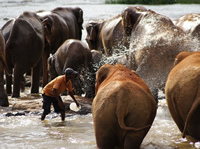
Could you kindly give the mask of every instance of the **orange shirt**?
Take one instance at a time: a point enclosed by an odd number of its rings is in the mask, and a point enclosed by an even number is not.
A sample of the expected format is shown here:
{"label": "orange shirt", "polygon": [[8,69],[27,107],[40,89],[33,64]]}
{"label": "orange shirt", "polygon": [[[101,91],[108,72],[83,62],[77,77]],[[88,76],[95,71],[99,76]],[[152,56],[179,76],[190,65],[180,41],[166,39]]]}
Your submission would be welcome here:
{"label": "orange shirt", "polygon": [[65,91],[65,89],[70,92],[72,91],[72,84],[70,79],[67,83],[66,80],[65,75],[60,75],[62,76],[59,76],[47,84],[43,89],[43,94],[47,95],[48,96],[54,97],[53,89],[54,87],[57,91],[57,92],[59,95]]}

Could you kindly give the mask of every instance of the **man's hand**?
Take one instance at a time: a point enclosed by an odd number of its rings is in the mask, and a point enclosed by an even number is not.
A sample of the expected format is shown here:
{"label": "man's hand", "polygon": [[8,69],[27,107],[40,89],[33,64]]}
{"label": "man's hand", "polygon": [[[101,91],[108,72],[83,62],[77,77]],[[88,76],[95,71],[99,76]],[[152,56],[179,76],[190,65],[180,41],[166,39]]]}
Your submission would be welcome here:
{"label": "man's hand", "polygon": [[68,92],[70,96],[71,96],[75,103],[76,103],[77,107],[79,107],[79,104],[75,98],[73,94],[73,92]]}

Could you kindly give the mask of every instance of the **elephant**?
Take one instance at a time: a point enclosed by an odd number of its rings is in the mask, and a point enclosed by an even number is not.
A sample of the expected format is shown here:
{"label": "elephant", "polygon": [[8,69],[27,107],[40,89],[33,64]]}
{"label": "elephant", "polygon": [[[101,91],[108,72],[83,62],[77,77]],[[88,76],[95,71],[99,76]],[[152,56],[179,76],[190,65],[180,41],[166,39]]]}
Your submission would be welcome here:
{"label": "elephant", "polygon": [[199,41],[200,39],[200,21],[199,23],[200,18],[200,14],[190,13],[192,14],[187,14],[183,16],[176,20],[175,21],[175,25],[177,25],[179,27],[185,32],[193,36],[194,37],[196,37]]}
{"label": "elephant", "polygon": [[4,70],[5,70],[9,71],[8,70],[5,58],[5,41],[2,33],[0,30],[0,106],[7,107],[9,106],[8,97],[6,91],[5,93],[4,84]]}
{"label": "elephant", "polygon": [[73,80],[72,81],[73,85],[75,89],[75,94],[80,95],[86,92],[86,97],[90,97],[90,98],[94,97],[95,84],[92,82],[95,82],[95,78],[91,77],[94,73],[92,67],[92,54],[87,45],[87,44],[82,41],[75,39],[69,39],[65,41],[51,57],[49,57],[48,61],[51,78],[52,79],[53,79],[59,75],[63,75],[66,68],[70,67],[71,68],[79,72],[79,76],[81,76]]}
{"label": "elephant", "polygon": [[[129,47],[129,43],[127,43],[127,38],[131,35],[126,34],[124,28],[128,28],[129,26],[128,27],[123,24],[122,18],[123,14],[125,16],[127,15],[124,13],[114,16],[107,19],[93,20],[86,24],[86,28],[87,34],[86,40],[88,44],[90,49],[95,49],[100,51],[107,56],[111,56],[114,53],[119,53],[119,49],[121,51],[128,48]],[[146,9],[145,7],[141,6],[134,6],[129,8],[134,8],[135,11],[145,11]],[[132,14],[128,16],[131,18]]]}
{"label": "elephant", "polygon": [[121,15],[117,15],[108,19],[97,20],[93,20],[87,23],[86,26],[87,35],[86,40],[88,44],[90,49],[95,49],[100,51],[107,56],[110,56],[115,52],[114,49],[124,48],[122,47],[121,46],[123,42],[123,35],[121,21]]}
{"label": "elephant", "polygon": [[[43,23],[45,31],[45,40],[45,48],[44,52],[45,52],[44,56],[45,56],[44,60],[44,64],[47,64],[47,60],[50,54],[50,53],[54,54],[58,48],[62,45],[65,40],[70,39],[77,39],[81,40],[82,32],[83,26],[82,28],[83,20],[83,13],[82,9],[78,7],[74,8],[66,7],[58,7],[50,11],[46,11],[42,10],[36,12],[36,13],[39,17]],[[46,65],[45,67],[44,74],[43,86],[47,85],[48,80],[47,67]]]}
{"label": "elephant", "polygon": [[173,23],[171,19],[163,15],[161,15],[151,10],[147,10],[149,11],[141,12],[141,15],[136,15],[136,22],[132,30],[129,49],[127,53],[127,62],[126,66],[130,69],[135,70],[142,79],[146,82],[150,89],[155,99],[158,101],[158,90],[164,91],[165,83],[169,72],[173,67],[174,59],[179,52],[184,51],[194,51],[199,48],[199,44],[191,39],[185,32],[175,25]]}
{"label": "elephant", "polygon": [[83,19],[83,10],[81,8],[77,7],[73,8],[67,7],[61,8],[63,7],[58,7],[51,11],[55,13],[56,13],[62,17],[65,21],[69,28],[69,38],[73,39],[77,39],[81,40],[82,36],[82,29],[83,29],[82,25],[84,20]]}
{"label": "elephant", "polygon": [[183,134],[183,138],[187,135],[188,135],[199,140],[200,140],[200,114],[199,116],[200,110],[200,53],[199,51],[197,52],[191,52],[187,55],[183,52],[179,53],[176,58],[178,60],[180,56],[182,60],[180,60],[173,68],[169,73],[166,83],[165,90],[165,94],[167,102],[168,108],[172,117],[179,129]]}
{"label": "elephant", "polygon": [[74,8],[66,7],[67,8],[58,7],[50,11],[41,10],[36,12],[36,13],[44,23],[44,27],[45,26],[47,31],[45,32],[49,35],[46,37],[49,37],[48,42],[50,45],[50,49],[51,47],[50,53],[54,54],[56,51],[62,44],[65,40],[70,39],[77,39],[81,40],[82,32],[83,26],[82,28],[83,20],[83,13],[82,9],[78,7]]}
{"label": "elephant", "polygon": [[142,12],[144,12],[148,10],[145,7],[141,6],[129,6],[124,8],[121,14],[122,20],[123,34],[123,38],[124,44],[128,49],[129,47],[131,34],[134,26],[136,24],[137,20],[142,14]]}
{"label": "elephant", "polygon": [[32,80],[31,93],[38,93],[39,91],[39,84],[41,71],[43,51],[44,51],[44,30],[42,22],[40,20],[36,14],[32,12],[25,11],[21,15],[14,19],[9,20],[2,28],[2,32],[4,37],[5,37],[6,47],[5,57],[6,61],[10,74],[12,74],[14,68],[14,72],[13,93],[11,88],[12,80],[12,75],[6,75],[6,91],[9,96],[12,92],[12,97],[20,97],[20,83],[23,78],[23,76],[28,70],[32,69]]}
{"label": "elephant", "polygon": [[151,93],[146,83],[137,75],[135,71],[130,70],[121,64],[112,65],[110,64],[104,64],[99,69],[96,74],[96,86],[95,84],[96,95],[93,101],[92,106],[92,111],[94,126],[95,135],[97,146],[98,148],[109,149],[117,148],[124,149],[132,148],[136,149],[140,148],[141,143],[148,132],[154,120],[156,114],[157,106],[156,102]]}

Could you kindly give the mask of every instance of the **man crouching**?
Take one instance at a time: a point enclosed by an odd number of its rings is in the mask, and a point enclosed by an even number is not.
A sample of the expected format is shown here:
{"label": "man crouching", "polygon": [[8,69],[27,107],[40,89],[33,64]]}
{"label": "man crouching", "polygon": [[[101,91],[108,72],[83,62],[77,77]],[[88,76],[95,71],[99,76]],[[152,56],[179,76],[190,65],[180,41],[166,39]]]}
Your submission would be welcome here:
{"label": "man crouching", "polygon": [[79,105],[73,94],[72,84],[71,79],[72,79],[78,75],[78,72],[75,71],[71,68],[67,68],[65,71],[65,75],[62,75],[57,77],[46,85],[43,89],[42,95],[43,97],[43,109],[44,109],[43,113],[41,117],[41,120],[44,120],[47,114],[49,114],[51,110],[51,104],[53,104],[54,109],[56,113],[61,113],[61,118],[63,122],[65,119],[65,107],[61,97],[60,94],[67,90],[69,94],[72,98],[78,107],[79,107]]}

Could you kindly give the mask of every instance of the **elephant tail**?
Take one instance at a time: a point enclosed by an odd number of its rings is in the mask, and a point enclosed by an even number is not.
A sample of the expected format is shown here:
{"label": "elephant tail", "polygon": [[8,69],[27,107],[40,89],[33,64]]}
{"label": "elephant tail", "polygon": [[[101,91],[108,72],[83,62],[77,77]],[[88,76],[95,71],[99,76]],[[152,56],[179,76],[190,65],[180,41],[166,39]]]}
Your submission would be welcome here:
{"label": "elephant tail", "polygon": [[186,133],[187,129],[188,123],[190,120],[195,111],[200,105],[200,89],[199,87],[197,94],[197,95],[188,113],[186,119],[185,123],[182,137],[185,138]]}
{"label": "elephant tail", "polygon": [[144,129],[150,128],[151,126],[152,125],[148,125],[138,128],[126,126],[124,122],[124,117],[120,116],[118,116],[118,121],[120,128],[126,131],[140,131]]}

